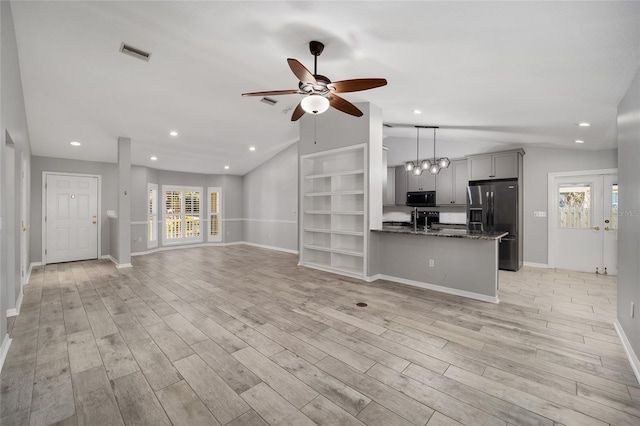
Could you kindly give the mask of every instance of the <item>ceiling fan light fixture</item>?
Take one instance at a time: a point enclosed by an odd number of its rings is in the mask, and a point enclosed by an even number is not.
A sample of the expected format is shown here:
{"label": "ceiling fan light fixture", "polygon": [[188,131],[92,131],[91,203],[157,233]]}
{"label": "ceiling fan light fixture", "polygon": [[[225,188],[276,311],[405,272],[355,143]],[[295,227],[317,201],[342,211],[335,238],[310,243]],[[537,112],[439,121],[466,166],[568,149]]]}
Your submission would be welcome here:
{"label": "ceiling fan light fixture", "polygon": [[302,99],[301,105],[305,112],[316,115],[323,113],[329,108],[330,104],[329,100],[325,97],[321,95],[312,94]]}

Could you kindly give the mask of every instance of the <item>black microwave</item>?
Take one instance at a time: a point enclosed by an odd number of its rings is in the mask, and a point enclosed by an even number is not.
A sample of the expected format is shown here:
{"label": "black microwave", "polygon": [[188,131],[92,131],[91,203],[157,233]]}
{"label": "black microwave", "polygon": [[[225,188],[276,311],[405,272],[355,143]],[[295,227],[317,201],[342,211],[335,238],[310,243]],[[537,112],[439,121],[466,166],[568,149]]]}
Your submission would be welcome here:
{"label": "black microwave", "polygon": [[406,200],[406,206],[417,207],[436,207],[436,191],[412,191],[407,193]]}

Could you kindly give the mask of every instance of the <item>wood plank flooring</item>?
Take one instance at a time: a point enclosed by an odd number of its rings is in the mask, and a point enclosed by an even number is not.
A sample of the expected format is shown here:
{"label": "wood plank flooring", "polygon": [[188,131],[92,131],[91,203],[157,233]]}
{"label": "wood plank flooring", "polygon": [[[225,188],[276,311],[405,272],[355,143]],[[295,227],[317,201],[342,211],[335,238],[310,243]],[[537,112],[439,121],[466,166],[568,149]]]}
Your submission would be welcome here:
{"label": "wood plank flooring", "polygon": [[[382,281],[368,283],[297,266],[296,255],[239,245],[167,251],[133,258],[134,268],[118,270],[110,261],[87,261],[36,267],[25,290],[21,314],[9,322],[13,342],[0,378],[0,422],[3,426],[51,424],[80,425],[348,425],[640,425],[640,388],[613,327],[616,309],[616,277],[526,267],[517,273],[500,271],[500,304],[496,305]],[[354,306],[365,301],[368,307]]]}

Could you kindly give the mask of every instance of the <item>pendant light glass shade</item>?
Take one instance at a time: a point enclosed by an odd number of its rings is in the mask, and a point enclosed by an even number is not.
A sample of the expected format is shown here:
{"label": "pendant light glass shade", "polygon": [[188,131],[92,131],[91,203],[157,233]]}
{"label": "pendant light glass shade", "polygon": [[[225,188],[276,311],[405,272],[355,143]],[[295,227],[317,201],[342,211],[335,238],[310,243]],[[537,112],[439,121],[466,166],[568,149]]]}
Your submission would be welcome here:
{"label": "pendant light glass shade", "polygon": [[431,165],[431,161],[429,160],[424,160],[421,162],[421,166],[422,170],[427,170],[429,169]]}
{"label": "pendant light glass shade", "polygon": [[429,173],[433,175],[435,175],[439,173],[440,171],[440,167],[437,163],[433,163],[429,168]]}
{"label": "pendant light glass shade", "polygon": [[414,176],[421,176],[423,171],[421,167],[415,167],[412,172]]}
{"label": "pendant light glass shade", "polygon": [[303,99],[301,102],[301,105],[305,112],[312,114],[321,114],[326,111],[329,107],[330,103],[328,99],[324,96],[315,94],[311,94]]}
{"label": "pendant light glass shade", "polygon": [[441,168],[446,168],[450,165],[450,161],[447,157],[443,157],[438,160],[438,164],[440,167]]}
{"label": "pendant light glass shade", "polygon": [[413,170],[415,166],[413,162],[411,161],[409,161],[405,163],[405,171],[409,172]]}

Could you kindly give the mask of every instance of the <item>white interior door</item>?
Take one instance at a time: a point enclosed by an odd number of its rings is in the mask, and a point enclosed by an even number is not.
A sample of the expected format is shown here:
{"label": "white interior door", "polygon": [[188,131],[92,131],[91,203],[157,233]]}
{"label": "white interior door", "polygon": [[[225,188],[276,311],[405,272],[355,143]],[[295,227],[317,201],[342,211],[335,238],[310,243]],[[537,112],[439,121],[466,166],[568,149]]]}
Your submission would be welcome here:
{"label": "white interior door", "polygon": [[609,174],[595,174],[591,175],[555,177],[551,222],[550,226],[554,226],[554,255],[551,264],[555,268],[586,272],[617,274],[617,175]]}
{"label": "white interior door", "polygon": [[27,262],[28,255],[27,257],[29,222],[27,216],[27,202],[28,194],[27,175],[28,171],[27,168],[28,163],[24,153],[22,156],[21,181],[21,256],[20,260],[21,270],[21,283],[26,285],[28,267]]}
{"label": "white interior door", "polygon": [[97,258],[98,253],[97,186],[97,177],[60,175],[48,174],[46,180],[46,211],[45,224],[46,228],[45,263],[54,263]]}
{"label": "white interior door", "polygon": [[617,175],[605,175],[603,186],[604,195],[603,246],[603,271],[608,274],[617,275],[617,256],[618,226],[618,186]]}

